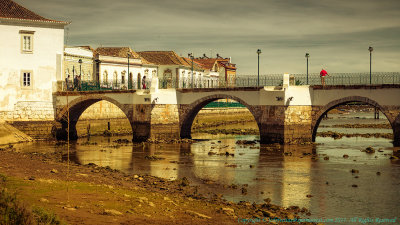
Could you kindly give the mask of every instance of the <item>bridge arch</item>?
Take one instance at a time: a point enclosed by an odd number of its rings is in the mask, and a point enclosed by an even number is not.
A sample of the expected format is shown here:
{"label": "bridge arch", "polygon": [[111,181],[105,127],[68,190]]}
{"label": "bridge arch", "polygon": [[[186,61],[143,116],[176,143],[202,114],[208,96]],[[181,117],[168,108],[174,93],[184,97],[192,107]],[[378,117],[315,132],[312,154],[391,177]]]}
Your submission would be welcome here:
{"label": "bridge arch", "polygon": [[71,101],[64,107],[57,111],[56,120],[57,122],[61,123],[61,131],[56,134],[57,139],[65,139],[67,136],[66,132],[68,128],[68,110],[69,112],[69,120],[70,126],[69,124],[70,139],[74,140],[78,138],[76,129],[76,125],[80,117],[84,111],[94,104],[100,101],[104,100],[109,102],[113,104],[119,108],[124,114],[130,122],[131,129],[133,124],[131,120],[132,114],[128,107],[120,103],[116,100],[112,98],[102,95],[89,95],[87,96],[83,96],[75,99]]}
{"label": "bridge arch", "polygon": [[236,101],[243,105],[250,111],[254,118],[257,123],[258,128],[260,131],[260,124],[259,120],[260,114],[256,108],[250,105],[240,98],[233,95],[221,94],[213,94],[215,95],[210,95],[199,99],[192,103],[186,106],[185,105],[183,110],[181,105],[180,114],[180,134],[181,138],[191,138],[191,128],[194,120],[196,116],[203,107],[212,102],[216,100],[223,99],[231,99]]}
{"label": "bridge arch", "polygon": [[375,101],[369,98],[360,96],[349,96],[351,97],[347,97],[335,100],[330,102],[318,110],[313,116],[312,124],[311,128],[312,132],[312,141],[315,142],[317,131],[317,130],[322,119],[330,110],[337,107],[338,106],[346,104],[352,102],[358,102],[365,103],[371,106],[378,108],[385,116],[388,120],[392,127],[393,131],[393,133],[395,133],[394,124],[394,120],[389,112],[386,108]]}

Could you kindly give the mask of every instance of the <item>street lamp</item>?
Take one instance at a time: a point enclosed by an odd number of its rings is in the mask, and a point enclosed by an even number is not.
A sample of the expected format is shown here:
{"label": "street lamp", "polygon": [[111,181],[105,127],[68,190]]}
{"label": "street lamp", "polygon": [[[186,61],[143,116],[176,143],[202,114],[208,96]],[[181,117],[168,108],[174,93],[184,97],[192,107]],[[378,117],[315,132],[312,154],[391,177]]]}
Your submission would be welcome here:
{"label": "street lamp", "polygon": [[191,86],[193,90],[193,62],[194,58],[193,53],[188,53],[188,57],[191,58],[192,62],[192,63],[191,67],[192,66],[191,70],[192,70],[191,74],[192,76],[192,81]]}
{"label": "street lamp", "polygon": [[80,72],[79,76],[81,77],[81,71],[82,59],[79,59],[78,62],[80,65]]}
{"label": "street lamp", "polygon": [[261,53],[261,49],[259,49],[257,50],[258,58],[258,76],[257,83],[257,87],[259,87],[259,56],[262,52]]}
{"label": "street lamp", "polygon": [[373,47],[369,46],[368,51],[369,49],[370,55],[370,86],[372,83],[372,55]]}
{"label": "street lamp", "polygon": [[127,52],[128,67],[128,68],[127,72],[128,70],[128,89],[132,88],[132,81],[130,76],[129,69],[130,64],[129,59],[131,55],[131,53],[129,52]]}
{"label": "street lamp", "polygon": [[309,75],[308,70],[308,60],[310,56],[309,52],[308,54],[307,52],[305,55],[307,62],[307,77],[306,82],[307,86],[309,83],[308,79]]}
{"label": "street lamp", "polygon": [[78,84],[78,89],[77,87],[78,91],[81,91],[81,79],[82,79],[81,75],[82,69],[81,71],[82,59],[80,59],[78,60],[80,67],[80,71],[79,78],[77,82]]}

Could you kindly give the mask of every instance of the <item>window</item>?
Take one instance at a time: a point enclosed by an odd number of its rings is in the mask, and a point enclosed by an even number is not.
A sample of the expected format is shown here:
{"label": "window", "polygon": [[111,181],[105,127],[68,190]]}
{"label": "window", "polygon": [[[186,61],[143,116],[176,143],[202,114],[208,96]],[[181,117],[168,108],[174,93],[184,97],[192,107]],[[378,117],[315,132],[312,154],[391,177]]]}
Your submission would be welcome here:
{"label": "window", "polygon": [[124,72],[121,72],[121,84],[125,84],[125,79],[126,71],[122,71]]}
{"label": "window", "polygon": [[33,51],[33,37],[34,31],[30,31],[20,30],[21,38],[21,49],[22,53],[32,53]]}
{"label": "window", "polygon": [[23,75],[23,86],[26,87],[31,86],[31,73],[29,72],[24,72]]}
{"label": "window", "polygon": [[32,80],[32,71],[22,71],[21,74],[21,87],[24,88],[32,88],[33,85]]}

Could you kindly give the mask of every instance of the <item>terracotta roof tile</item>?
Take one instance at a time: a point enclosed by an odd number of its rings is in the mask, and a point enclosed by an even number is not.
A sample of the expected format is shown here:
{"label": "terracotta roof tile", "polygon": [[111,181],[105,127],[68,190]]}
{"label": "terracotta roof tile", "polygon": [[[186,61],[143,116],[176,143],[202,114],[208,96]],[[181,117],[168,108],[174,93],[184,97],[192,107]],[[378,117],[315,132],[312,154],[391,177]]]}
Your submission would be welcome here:
{"label": "terracotta roof tile", "polygon": [[205,58],[203,59],[195,58],[194,61],[203,65],[205,69],[212,70],[214,66],[216,61],[218,60],[214,58]]}
{"label": "terracotta roof tile", "polygon": [[204,67],[204,68],[212,71],[215,64],[216,63],[220,64],[218,65],[224,67],[228,69],[236,69],[235,64],[229,63],[229,59],[225,59],[220,57],[218,58],[195,58],[194,60],[199,63],[205,66]]}
{"label": "terracotta roof tile", "polygon": [[27,9],[11,0],[0,0],[0,18],[17,19],[27,20],[40,21],[50,22],[63,23],[67,23],[67,22],[52,20],[43,17]]}
{"label": "terracotta roof tile", "polygon": [[128,56],[128,52],[132,53],[131,54],[131,58],[135,58],[139,59],[140,58],[139,54],[135,52],[131,49],[128,47],[100,47],[95,50],[95,54],[97,54],[105,56],[121,57],[125,58]]}
{"label": "terracotta roof tile", "polygon": [[[205,70],[207,69],[206,66],[193,60],[193,68],[196,70]],[[186,62],[189,66],[190,68],[191,66],[192,61],[191,58],[182,57]]]}
{"label": "terracotta roof tile", "polygon": [[146,60],[151,63],[158,65],[178,65],[189,66],[187,62],[179,56],[173,51],[144,51],[142,52],[138,52],[139,55]]}

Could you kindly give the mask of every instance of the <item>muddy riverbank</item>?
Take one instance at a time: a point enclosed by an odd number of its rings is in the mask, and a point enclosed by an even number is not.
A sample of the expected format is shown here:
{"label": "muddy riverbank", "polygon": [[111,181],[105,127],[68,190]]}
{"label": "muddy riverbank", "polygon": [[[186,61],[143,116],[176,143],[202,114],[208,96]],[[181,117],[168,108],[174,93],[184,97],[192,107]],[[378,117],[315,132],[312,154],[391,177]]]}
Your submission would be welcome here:
{"label": "muddy riverbank", "polygon": [[191,181],[185,178],[172,181],[148,175],[129,175],[108,167],[101,167],[92,163],[87,165],[67,164],[65,152],[41,153],[20,153],[11,148],[3,148],[0,152],[0,175],[5,178],[0,182],[1,188],[5,188],[10,192],[16,192],[20,200],[29,205],[39,206],[55,212],[60,218],[71,224],[236,224],[241,221],[257,218],[267,220],[275,218],[294,220],[304,216],[310,215],[307,209],[294,206],[284,208],[271,204],[269,198],[262,204],[255,204],[248,202],[235,203],[224,200],[221,195],[216,195],[205,196],[199,193],[198,187],[191,185]]}

